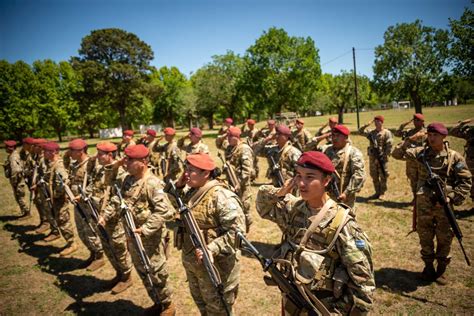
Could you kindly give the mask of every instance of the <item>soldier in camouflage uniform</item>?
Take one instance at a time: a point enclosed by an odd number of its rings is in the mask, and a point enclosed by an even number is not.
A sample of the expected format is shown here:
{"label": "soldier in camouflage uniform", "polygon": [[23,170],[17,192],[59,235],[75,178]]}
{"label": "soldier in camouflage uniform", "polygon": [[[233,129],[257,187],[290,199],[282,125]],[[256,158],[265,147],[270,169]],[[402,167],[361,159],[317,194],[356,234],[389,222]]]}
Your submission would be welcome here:
{"label": "soldier in camouflage uniform", "polygon": [[137,144],[136,143],[133,138],[134,132],[133,130],[124,130],[123,133],[122,141],[119,145],[118,148],[118,154],[119,156],[123,156],[123,154],[124,150],[129,146]]}
{"label": "soldier in camouflage uniform", "polygon": [[320,149],[319,144],[321,141],[326,140],[326,145],[328,145],[332,144],[331,133],[332,129],[338,124],[338,121],[336,117],[331,117],[328,119],[328,123],[326,123],[320,127],[316,133],[315,137],[311,138],[311,139],[306,145],[304,149],[304,151],[315,151]]}
{"label": "soldier in camouflage uniform", "polygon": [[163,181],[166,183],[171,180],[174,181],[178,179],[182,172],[181,161],[180,163],[181,151],[174,139],[176,132],[172,127],[168,127],[164,129],[164,136],[166,143],[161,145],[157,143],[153,150],[160,153],[160,171],[163,177]]}
{"label": "soldier in camouflage uniform", "polygon": [[[299,150],[293,146],[289,140],[291,136],[291,131],[286,125],[279,125],[276,130],[276,134],[270,135],[256,144],[254,148],[255,153],[259,156],[266,157],[272,156],[275,162],[280,166],[284,181],[295,177],[296,163],[301,154]],[[268,170],[267,175],[270,176],[272,164],[269,163],[270,168]],[[268,143],[275,140],[277,145],[268,145]],[[272,176],[273,184],[277,185],[276,178]]]}
{"label": "soldier in camouflage uniform", "polygon": [[242,201],[246,222],[246,230],[248,233],[252,221],[250,211],[252,202],[251,181],[255,178],[255,173],[253,168],[254,164],[254,153],[250,146],[243,141],[241,141],[241,130],[237,127],[230,127],[227,132],[228,141],[229,145],[226,149],[225,154],[226,159],[234,169],[238,179],[239,189],[236,193]]}
{"label": "soldier in camouflage uniform", "polygon": [[40,219],[40,226],[34,231],[39,234],[46,232],[50,227],[49,218],[47,211],[47,207],[44,195],[43,195],[42,191],[37,188],[37,184],[40,178],[44,173],[46,168],[44,158],[43,151],[41,145],[47,142],[47,139],[35,139],[34,145],[32,147],[32,156],[34,160],[32,184],[31,191],[34,192],[34,197],[33,201],[38,211]]}
{"label": "soldier in camouflage uniform", "polygon": [[[81,139],[76,139],[69,142],[68,146],[69,150],[69,155],[73,161],[70,166],[69,171],[69,186],[77,201],[87,217],[89,222],[93,223],[94,221],[91,216],[87,204],[80,199],[80,194],[79,185],[84,189],[88,186],[88,179],[90,174],[95,166],[96,161],[95,157],[90,158],[87,153],[87,143]],[[102,244],[96,230],[92,231],[90,227],[80,214],[76,207],[74,210],[74,215],[76,227],[80,239],[90,252],[90,256],[82,265],[89,271],[95,271],[102,267],[105,264],[104,255]]]}
{"label": "soldier in camouflage uniform", "polygon": [[226,149],[228,145],[227,138],[227,130],[231,127],[233,123],[233,119],[231,118],[226,118],[224,121],[222,126],[218,132],[218,135],[216,139],[216,145],[217,149],[225,150]]}
{"label": "soldier in camouflage uniform", "polygon": [[[114,156],[117,150],[117,146],[110,142],[101,142],[96,145],[97,149],[97,158],[98,163],[90,173],[90,181],[85,193],[91,196],[92,202],[102,217],[104,209],[108,203],[113,184],[117,178],[121,179],[125,177],[125,172],[121,166],[122,161],[115,161]],[[102,219],[98,219],[103,225],[110,240],[104,240],[101,234],[101,241],[104,246],[103,249],[112,266],[116,272],[116,276],[112,281],[110,286],[112,294],[117,294],[123,292],[133,284],[131,275],[132,265],[130,254],[127,247],[127,242],[125,230],[122,221],[117,218],[113,218],[106,222]]]}
{"label": "soldier in camouflage uniform", "polygon": [[242,131],[241,138],[246,140],[244,141],[246,141],[248,145],[252,147],[253,144],[256,139],[259,129],[255,128],[256,121],[252,119],[248,119],[246,123],[247,124],[242,125],[241,129]]}
{"label": "soldier in camouflage uniform", "polygon": [[269,119],[271,120],[267,120],[267,126],[266,128],[262,128],[256,135],[254,139],[254,142],[260,141],[262,139],[268,139],[271,144],[276,144],[275,139],[271,137],[276,134],[276,124],[275,120]]}
{"label": "soldier in camouflage uniform", "polygon": [[307,144],[312,140],[312,136],[310,132],[306,129],[304,127],[304,121],[301,119],[296,119],[295,124],[295,128],[292,132],[292,138],[293,145],[297,148],[302,152],[305,150]]}
{"label": "soldier in camouflage uniform", "polygon": [[327,155],[335,167],[335,179],[333,176],[334,185],[336,185],[340,195],[336,195],[336,191],[332,185],[328,186],[330,197],[334,200],[345,204],[351,207],[355,211],[354,206],[356,195],[362,188],[366,180],[366,176],[363,156],[360,150],[349,143],[348,139],[350,132],[348,128],[343,125],[338,125],[333,128],[331,139],[332,137],[332,144],[324,147],[321,151]]}
{"label": "soldier in camouflage uniform", "polygon": [[[257,211],[261,216],[278,224],[284,232],[281,245],[272,257],[286,260],[279,263],[281,269],[288,272],[295,282],[312,302],[319,300],[325,307],[328,313],[359,315],[368,313],[373,305],[373,296],[375,288],[374,271],[372,261],[372,251],[369,239],[359,226],[350,208],[344,204],[339,204],[325,194],[325,188],[331,180],[331,175],[335,170],[329,158],[320,152],[311,151],[303,153],[299,160],[295,179],[288,181],[282,189],[267,185],[260,187],[257,197]],[[288,300],[283,298],[283,315],[300,315],[300,311]],[[296,185],[299,189],[301,197],[296,197],[290,193]],[[288,271],[292,267],[294,273]]]}
{"label": "soldier in camouflage uniform", "polygon": [[[179,149],[180,149],[186,153],[186,155],[197,153],[209,153],[209,149],[207,145],[203,143],[201,139],[202,137],[202,131],[198,128],[191,128],[189,134],[186,136],[179,139],[177,144]],[[189,138],[191,142],[187,145],[184,144],[187,138]]]}
{"label": "soldier in camouflage uniform", "polygon": [[[374,117],[374,119],[367,124],[362,126],[359,130],[360,134],[367,137],[370,141],[368,149],[370,175],[372,179],[375,190],[375,194],[369,197],[371,199],[384,199],[384,194],[387,190],[387,181],[389,176],[388,167],[388,157],[390,156],[392,147],[393,139],[392,133],[387,129],[383,128],[384,117],[380,115]],[[366,129],[373,121],[376,128],[367,132]],[[375,139],[377,143],[375,143],[370,139]],[[380,157],[377,157],[377,153],[379,153]],[[380,162],[384,163],[384,167]]]}
{"label": "soldier in camouflage uniform", "polygon": [[46,164],[45,178],[49,187],[48,191],[50,195],[53,209],[48,212],[49,215],[55,217],[49,222],[54,222],[58,226],[53,228],[48,236],[43,241],[47,243],[60,238],[60,233],[63,236],[67,243],[66,247],[60,252],[60,256],[68,256],[77,250],[77,246],[69,213],[69,206],[65,194],[65,188],[61,183],[57,174],[60,174],[65,182],[67,183],[68,179],[68,173],[59,154],[60,148],[58,144],[54,142],[47,142],[42,145]]}
{"label": "soldier in camouflage uniform", "polygon": [[[125,203],[129,208],[137,229],[133,232],[140,235],[145,251],[151,262],[150,270],[153,287],[147,281],[144,267],[134,245],[130,242],[128,247],[134,265],[150,297],[156,303],[146,311],[147,314],[174,315],[177,309],[171,299],[172,292],[170,288],[168,271],[163,241],[167,231],[166,222],[173,219],[175,211],[163,189],[161,182],[148,168],[148,161],[149,151],[144,145],[132,145],[125,150],[126,160],[125,158],[126,168],[129,174],[124,179],[117,179]],[[121,216],[120,200],[114,195],[105,209],[100,223],[105,224],[111,221],[118,221]]]}
{"label": "soldier in camouflage uniform", "polygon": [[153,172],[155,172],[155,174],[158,174],[159,168],[160,155],[156,152],[155,153],[154,149],[158,144],[160,140],[163,137],[157,138],[156,137],[156,131],[152,129],[147,129],[146,134],[145,136],[144,136],[135,143],[138,144],[142,144],[149,149],[150,153],[150,164],[153,168]]}
{"label": "soldier in camouflage uniform", "polygon": [[[427,127],[428,139],[428,146],[422,147],[410,148],[410,144],[407,139],[393,150],[393,158],[416,161],[418,165],[418,176],[416,202],[416,230],[419,236],[421,248],[421,255],[425,265],[422,276],[425,280],[432,281],[436,280],[440,285],[444,285],[448,282],[444,274],[450,261],[449,256],[453,235],[448,219],[443,208],[437,201],[432,188],[427,184],[428,172],[423,162],[427,162],[435,174],[439,176],[445,184],[446,194],[453,205],[461,205],[467,196],[472,185],[471,174],[466,165],[464,158],[457,152],[449,148],[448,143],[443,141],[449,133],[442,123],[432,123]],[[437,262],[437,268],[435,272],[434,265],[435,258]],[[434,244],[434,237],[437,241],[436,250]]]}
{"label": "soldier in camouflage uniform", "polygon": [[[450,130],[449,135],[452,136],[465,139],[466,143],[464,147],[465,153],[464,151],[464,156],[468,167],[472,175],[474,175],[474,127],[467,125],[471,122],[471,118],[466,120],[462,121],[457,125]],[[471,199],[474,200],[474,187],[472,185],[470,195]]]}
{"label": "soldier in camouflage uniform", "polygon": [[[223,286],[224,299],[231,310],[236,299],[239,285],[240,273],[240,251],[234,247],[234,240],[235,234],[234,229],[245,230],[245,219],[240,201],[236,194],[225,188],[221,183],[216,180],[215,163],[208,154],[199,153],[188,155],[185,172],[176,184],[178,189],[182,188],[183,200],[188,206],[194,216],[199,227],[202,231],[209,251],[222,280]],[[182,260],[193,299],[202,315],[226,315],[225,308],[208,276],[205,267],[201,262],[203,254],[200,250],[195,250],[189,236],[184,227],[180,227],[176,233],[177,247],[182,250]]]}
{"label": "soldier in camouflage uniform", "polygon": [[25,200],[26,190],[25,188],[26,186],[23,176],[23,163],[20,157],[19,151],[15,149],[16,147],[16,142],[12,140],[8,140],[4,142],[6,147],[7,158],[4,164],[4,170],[6,178],[9,179],[14,195],[16,201],[20,208],[21,216],[26,217],[30,216],[29,210],[27,204]]}

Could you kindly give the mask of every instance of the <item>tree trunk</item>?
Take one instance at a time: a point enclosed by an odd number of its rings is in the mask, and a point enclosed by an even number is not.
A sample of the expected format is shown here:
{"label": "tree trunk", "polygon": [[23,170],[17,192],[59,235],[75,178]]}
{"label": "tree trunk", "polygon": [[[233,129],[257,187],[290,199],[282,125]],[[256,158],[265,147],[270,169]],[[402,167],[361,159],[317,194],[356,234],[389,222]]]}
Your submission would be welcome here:
{"label": "tree trunk", "polygon": [[211,129],[212,130],[214,125],[213,114],[211,113],[207,118],[208,123],[209,127],[209,129]]}
{"label": "tree trunk", "polygon": [[56,129],[56,132],[58,137],[58,141],[61,142],[62,142],[62,137],[61,130],[60,129]]}
{"label": "tree trunk", "polygon": [[344,106],[340,106],[339,108],[338,106],[338,122],[339,124],[343,124],[343,118],[344,110]]}
{"label": "tree trunk", "polygon": [[413,103],[415,107],[415,113],[422,113],[422,108],[421,99],[419,94],[418,91],[413,91],[413,89],[410,93],[411,100]]}
{"label": "tree trunk", "polygon": [[125,112],[125,107],[121,106],[118,107],[118,108],[120,120],[121,125],[122,129],[122,131],[129,129],[128,122],[127,124]]}

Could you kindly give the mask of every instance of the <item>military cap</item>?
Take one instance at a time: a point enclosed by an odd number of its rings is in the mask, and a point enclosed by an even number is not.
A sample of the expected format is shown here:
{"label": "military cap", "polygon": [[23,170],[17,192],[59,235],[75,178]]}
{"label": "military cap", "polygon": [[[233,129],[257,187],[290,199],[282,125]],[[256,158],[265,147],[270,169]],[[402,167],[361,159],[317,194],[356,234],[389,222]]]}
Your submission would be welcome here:
{"label": "military cap", "polygon": [[384,121],[384,117],[382,115],[378,115],[374,117],[374,120],[378,120],[383,123]]}
{"label": "military cap", "polygon": [[111,142],[105,141],[97,143],[96,148],[101,151],[106,152],[113,152],[117,150],[117,146]]}
{"label": "military cap", "polygon": [[166,127],[163,131],[165,135],[175,135],[176,133],[176,132],[173,128],[169,127]]}
{"label": "military cap", "polygon": [[256,121],[252,119],[248,119],[247,122],[247,124],[251,125],[255,125],[256,123]]}
{"label": "military cap", "polygon": [[25,144],[31,145],[35,143],[34,142],[35,139],[31,137],[27,137],[25,138],[21,141]]}
{"label": "military cap", "polygon": [[214,161],[210,155],[205,153],[197,153],[195,154],[191,154],[187,156],[186,161],[193,166],[202,170],[206,170],[211,171],[215,169],[216,165]]}
{"label": "military cap", "polygon": [[334,132],[336,132],[346,136],[348,136],[350,133],[349,129],[345,126],[341,124],[337,124],[332,130]]}
{"label": "military cap", "polygon": [[156,131],[152,129],[148,129],[146,132],[146,134],[151,136],[156,137]]}
{"label": "military cap", "polygon": [[8,140],[4,141],[4,144],[8,147],[15,147],[17,145],[16,141],[12,140]]}
{"label": "military cap", "polygon": [[53,141],[49,141],[42,144],[41,143],[41,147],[45,150],[50,151],[59,151],[60,149],[59,144]]}
{"label": "military cap", "polygon": [[338,123],[338,119],[335,117],[330,117],[329,120],[329,122],[336,123]]}
{"label": "military cap", "polygon": [[429,124],[427,128],[427,132],[434,132],[443,135],[448,135],[448,131],[444,124],[438,122],[434,122],[434,123]]}
{"label": "military cap", "polygon": [[227,118],[223,121],[228,124],[232,124],[233,123],[233,119],[229,117],[230,118]]}
{"label": "military cap", "polygon": [[227,135],[236,137],[240,137],[241,133],[241,129],[237,127],[231,126],[233,127],[229,127],[229,129],[227,131]]}
{"label": "military cap", "polygon": [[299,118],[295,120],[297,121],[296,122],[300,124],[303,124],[304,126],[304,120],[303,120]]}
{"label": "military cap", "polygon": [[190,134],[191,134],[197,137],[201,138],[202,136],[202,132],[199,128],[195,127],[190,129]]}
{"label": "military cap", "polygon": [[323,171],[325,173],[332,173],[336,170],[330,159],[324,154],[320,152],[316,151],[308,151],[303,153],[297,161],[297,165],[305,168],[316,169]]}
{"label": "military cap", "polygon": [[147,147],[142,144],[138,144],[140,145],[131,145],[126,148],[124,152],[127,157],[133,159],[142,159],[148,157],[149,153],[149,151]]}
{"label": "military cap", "polygon": [[78,138],[79,139],[75,139],[69,142],[68,147],[69,149],[74,150],[81,150],[87,147],[87,143],[82,139]]}
{"label": "military cap", "polygon": [[420,121],[424,121],[424,115],[420,113],[415,113],[417,114],[414,114],[413,118],[418,120]]}
{"label": "military cap", "polygon": [[267,120],[267,124],[270,125],[275,125],[276,124],[275,120],[269,119],[271,120]]}
{"label": "military cap", "polygon": [[132,136],[134,135],[134,131],[132,130],[125,130],[123,133],[124,136]]}
{"label": "military cap", "polygon": [[292,135],[290,129],[285,125],[280,125],[276,128],[276,132],[279,134],[281,134],[283,135],[291,137],[290,136]]}
{"label": "military cap", "polygon": [[42,147],[41,146],[41,145],[47,142],[48,142],[48,140],[43,138],[38,138],[37,140],[36,138],[35,145]]}

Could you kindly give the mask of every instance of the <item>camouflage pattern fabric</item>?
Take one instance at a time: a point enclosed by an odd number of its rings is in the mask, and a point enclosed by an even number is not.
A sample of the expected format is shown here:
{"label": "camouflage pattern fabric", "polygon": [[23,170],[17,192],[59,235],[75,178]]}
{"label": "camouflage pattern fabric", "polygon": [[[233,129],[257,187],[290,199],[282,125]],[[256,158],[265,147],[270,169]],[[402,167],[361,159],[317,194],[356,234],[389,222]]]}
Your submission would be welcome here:
{"label": "camouflage pattern fabric", "polygon": [[[463,124],[459,124],[449,131],[449,135],[456,137],[465,139],[466,143],[464,147],[465,150],[464,155],[467,165],[472,175],[474,175],[474,126],[468,126]],[[474,200],[474,186],[471,187],[470,197]]]}
{"label": "camouflage pattern fabric", "polygon": [[184,144],[186,138],[180,138],[178,141],[177,145],[179,149],[180,149],[186,153],[186,156],[190,154],[202,153],[206,153],[209,154],[209,149],[207,145],[202,142],[202,140],[195,144],[190,143],[187,145]]}
{"label": "camouflage pattern fabric", "polygon": [[173,139],[173,141],[166,143],[162,145],[157,144],[153,150],[160,153],[161,159],[165,159],[168,170],[163,176],[164,183],[166,183],[170,180],[174,181],[178,179],[183,171],[182,165],[180,161],[181,154],[181,150],[178,148],[177,144]]}
{"label": "camouflage pattern fabric", "polygon": [[304,151],[306,147],[306,146],[312,139],[312,135],[307,129],[303,128],[300,130],[294,129],[292,132],[292,141],[295,147],[299,149],[300,151]]}
{"label": "camouflage pattern fabric", "polygon": [[11,154],[8,155],[6,161],[4,165],[5,170],[5,174],[9,179],[14,195],[16,201],[20,208],[21,214],[28,214],[29,211],[26,199],[26,193],[27,187],[23,173],[24,167],[23,161],[20,157],[20,153],[18,150],[14,150]]}

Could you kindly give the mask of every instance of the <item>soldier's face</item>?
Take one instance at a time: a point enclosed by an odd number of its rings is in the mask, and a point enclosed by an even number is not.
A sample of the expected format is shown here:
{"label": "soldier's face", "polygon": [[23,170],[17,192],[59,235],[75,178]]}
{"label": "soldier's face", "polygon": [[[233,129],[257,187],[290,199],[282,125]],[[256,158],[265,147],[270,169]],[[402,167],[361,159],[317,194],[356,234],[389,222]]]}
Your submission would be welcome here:
{"label": "soldier's face", "polygon": [[239,138],[234,136],[228,135],[228,137],[227,138],[230,146],[236,146],[238,144],[239,140]]}
{"label": "soldier's face", "polygon": [[15,147],[8,147],[7,145],[6,150],[7,153],[12,153],[15,149]]}
{"label": "soldier's face", "polygon": [[381,128],[383,125],[383,123],[379,120],[376,119],[374,122],[374,123],[376,127],[377,128]]}
{"label": "soldier's face", "polygon": [[147,135],[146,137],[146,141],[148,142],[152,142],[153,141],[155,137],[151,135]]}
{"label": "soldier's face", "polygon": [[71,149],[69,150],[71,158],[74,160],[78,160],[80,159],[82,154],[82,150],[75,150]]}
{"label": "soldier's face", "polygon": [[184,176],[186,181],[186,184],[192,188],[199,188],[203,186],[208,180],[210,175],[210,172],[205,170],[200,169],[188,164],[186,167]]}
{"label": "soldier's face", "polygon": [[335,127],[337,124],[337,122],[329,121],[329,126],[331,129]]}
{"label": "soldier's face", "polygon": [[255,129],[254,128],[254,124],[251,124],[247,123],[248,128],[251,130]]}
{"label": "soldier's face", "polygon": [[105,165],[109,164],[113,162],[113,155],[112,153],[99,150],[98,150],[97,154],[98,160],[101,165]]}
{"label": "soldier's face", "polygon": [[190,139],[192,144],[195,144],[199,142],[200,138],[196,136],[193,134],[188,134],[190,135]]}
{"label": "soldier's face", "polygon": [[289,138],[288,137],[288,136],[278,133],[276,135],[276,140],[279,147],[283,147],[287,142]]}
{"label": "soldier's face", "polygon": [[427,137],[429,145],[432,147],[437,148],[442,148],[444,140],[446,137],[446,135],[442,135],[438,133],[434,132],[428,132],[428,137]]}
{"label": "soldier's face", "polygon": [[126,157],[126,168],[130,175],[134,176],[140,174],[146,166],[146,161],[143,159],[136,159]]}
{"label": "soldier's face", "polygon": [[417,128],[421,128],[423,126],[424,122],[424,121],[419,120],[415,118],[413,121],[414,126]]}
{"label": "soldier's face", "polygon": [[48,150],[44,150],[44,158],[51,161],[52,160],[54,159],[56,152],[54,151]]}
{"label": "soldier's face", "polygon": [[171,142],[173,140],[174,136],[175,135],[165,135],[165,139],[167,142]]}
{"label": "soldier's face", "polygon": [[330,177],[325,176],[323,172],[314,169],[297,166],[296,169],[296,183],[298,186],[302,199],[306,201],[317,200],[321,199],[325,193],[325,188],[330,181]]}
{"label": "soldier's face", "polygon": [[334,148],[338,149],[342,148],[346,145],[347,141],[347,137],[344,135],[337,132],[333,133],[331,133],[332,141]]}
{"label": "soldier's face", "polygon": [[269,129],[269,130],[273,130],[275,128],[275,124],[267,124]]}
{"label": "soldier's face", "polygon": [[297,121],[295,125],[298,130],[301,130],[304,126],[304,125],[298,122]]}

